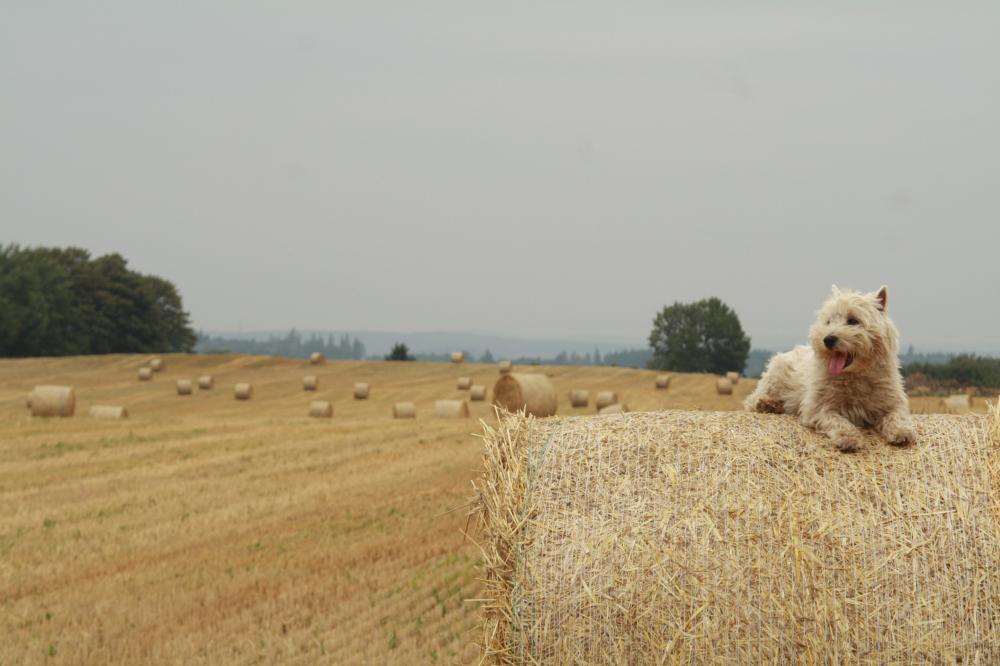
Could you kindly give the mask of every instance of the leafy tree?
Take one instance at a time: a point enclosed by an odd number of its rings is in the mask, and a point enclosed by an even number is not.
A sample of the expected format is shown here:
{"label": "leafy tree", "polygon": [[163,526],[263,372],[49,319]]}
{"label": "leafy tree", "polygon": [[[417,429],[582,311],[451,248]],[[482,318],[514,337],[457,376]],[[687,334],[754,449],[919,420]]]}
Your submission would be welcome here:
{"label": "leafy tree", "polygon": [[750,338],[745,335],[738,317],[734,311],[717,298],[710,298],[688,304],[678,303],[665,307],[656,315],[649,340],[654,354],[648,365],[653,369],[693,372],[709,372],[718,374],[733,370],[743,371],[750,348]]}
{"label": "leafy tree", "polygon": [[400,343],[396,343],[392,348],[390,353],[384,358],[388,361],[412,361],[416,359],[409,355],[409,351],[407,345]]}
{"label": "leafy tree", "polygon": [[490,364],[495,363],[495,359],[488,347],[484,352],[480,358],[480,362],[486,364]]}

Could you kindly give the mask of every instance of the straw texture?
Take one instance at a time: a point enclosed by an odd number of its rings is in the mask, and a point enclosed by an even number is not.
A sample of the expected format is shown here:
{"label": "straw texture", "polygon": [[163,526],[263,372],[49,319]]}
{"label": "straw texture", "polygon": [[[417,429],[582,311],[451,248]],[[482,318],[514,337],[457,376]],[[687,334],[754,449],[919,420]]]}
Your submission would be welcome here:
{"label": "straw texture", "polygon": [[826,438],[800,426],[792,416],[731,412],[664,412],[538,420],[502,413],[496,427],[485,426],[483,478],[476,480],[477,541],[482,547],[485,588],[483,654],[486,664],[777,664],[1000,663],[1000,534],[998,530],[1000,410],[990,416],[914,416],[918,445],[897,450],[871,437],[857,454],[836,453]]}
{"label": "straw texture", "polygon": [[557,410],[557,396],[554,386],[549,378],[543,374],[510,373],[500,377],[495,384],[493,389],[494,403],[511,412],[518,412],[523,410],[528,414],[540,417],[552,416]]}
{"label": "straw texture", "polygon": [[75,411],[75,393],[73,387],[48,385],[46,386],[36,386],[29,394],[32,417],[72,417]]}
{"label": "straw texture", "polygon": [[586,407],[589,402],[589,391],[585,390],[572,390],[569,394],[570,405],[575,408]]}

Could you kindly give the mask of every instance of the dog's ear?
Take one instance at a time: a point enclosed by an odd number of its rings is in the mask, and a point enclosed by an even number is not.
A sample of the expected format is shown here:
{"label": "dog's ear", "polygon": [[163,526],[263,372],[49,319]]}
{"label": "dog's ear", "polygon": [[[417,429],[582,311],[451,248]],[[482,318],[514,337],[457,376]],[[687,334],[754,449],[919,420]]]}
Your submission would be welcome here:
{"label": "dog's ear", "polygon": [[834,296],[838,296],[841,294],[841,290],[839,288],[836,284],[832,284],[831,291]]}
{"label": "dog's ear", "polygon": [[887,304],[888,290],[886,285],[882,285],[875,295],[875,296],[878,309],[884,313],[887,309]]}

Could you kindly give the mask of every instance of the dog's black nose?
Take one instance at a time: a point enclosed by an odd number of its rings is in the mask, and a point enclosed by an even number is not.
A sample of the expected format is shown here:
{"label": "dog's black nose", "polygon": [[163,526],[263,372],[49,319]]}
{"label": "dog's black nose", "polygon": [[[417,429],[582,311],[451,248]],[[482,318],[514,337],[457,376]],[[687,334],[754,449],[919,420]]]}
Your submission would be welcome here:
{"label": "dog's black nose", "polygon": [[822,340],[827,349],[833,349],[837,342],[838,338],[832,335],[828,335]]}

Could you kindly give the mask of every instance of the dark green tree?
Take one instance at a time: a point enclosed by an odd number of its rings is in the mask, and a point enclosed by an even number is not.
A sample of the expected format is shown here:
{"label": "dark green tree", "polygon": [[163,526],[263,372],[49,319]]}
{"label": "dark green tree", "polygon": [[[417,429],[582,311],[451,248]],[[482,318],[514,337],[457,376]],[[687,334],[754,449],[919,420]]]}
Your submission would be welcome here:
{"label": "dark green tree", "polygon": [[384,359],[388,361],[412,361],[416,359],[409,355],[409,351],[407,345],[400,343],[395,343],[389,354]]}
{"label": "dark green tree", "polygon": [[715,297],[688,304],[675,303],[662,309],[655,317],[649,340],[653,355],[648,364],[651,369],[668,370],[687,372],[707,372],[719,374],[732,370],[743,371],[750,348],[750,338],[746,336],[736,313],[719,299]]}

